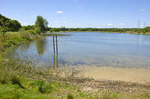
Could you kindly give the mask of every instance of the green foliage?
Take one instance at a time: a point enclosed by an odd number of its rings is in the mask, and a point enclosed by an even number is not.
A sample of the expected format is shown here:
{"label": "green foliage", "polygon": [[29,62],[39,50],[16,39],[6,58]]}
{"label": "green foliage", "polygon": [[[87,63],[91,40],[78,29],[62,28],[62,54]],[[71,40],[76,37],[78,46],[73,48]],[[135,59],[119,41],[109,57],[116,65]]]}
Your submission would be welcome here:
{"label": "green foliage", "polygon": [[150,32],[150,27],[147,27],[143,29],[145,32]]}
{"label": "green foliage", "polygon": [[67,99],[74,99],[73,95],[72,94],[68,94],[67,97]]}
{"label": "green foliage", "polygon": [[6,33],[5,36],[5,40],[4,37],[1,33],[0,36],[0,52],[3,51],[1,52],[5,51],[5,49],[13,46],[21,44],[28,41],[35,40],[33,39],[40,37],[37,35],[35,35],[34,31],[32,34],[32,31],[25,31],[23,30],[18,32],[14,32]]}
{"label": "green foliage", "polygon": [[17,84],[19,87],[24,89],[24,86],[22,85],[20,77],[17,76],[13,76],[11,80],[12,84]]}
{"label": "green foliage", "polygon": [[27,26],[22,26],[22,29],[27,30],[34,30],[35,26],[33,25],[29,25]]}
{"label": "green foliage", "polygon": [[48,23],[46,19],[45,19],[41,16],[37,16],[36,23],[35,21],[35,26],[36,32],[41,32],[39,33],[44,32],[46,31],[48,27]]}
{"label": "green foliage", "polygon": [[41,33],[41,32],[40,28],[36,27],[35,28],[35,32],[39,34]]}
{"label": "green foliage", "polygon": [[67,28],[63,27],[61,28],[49,28],[49,31],[52,32],[61,32],[65,31],[63,32],[68,31],[86,31],[84,32],[88,31],[103,32],[112,32],[127,33],[137,33],[144,34],[148,32],[150,32],[150,27],[142,28]]}
{"label": "green foliage", "polygon": [[51,84],[47,83],[49,82],[40,81],[39,83],[39,87],[38,90],[42,93],[49,93],[53,91],[54,89]]}
{"label": "green foliage", "polygon": [[4,16],[3,17],[0,13],[0,29],[1,33],[3,33],[9,31],[18,31],[19,29],[20,27],[21,29],[21,24],[16,20],[12,20]]}

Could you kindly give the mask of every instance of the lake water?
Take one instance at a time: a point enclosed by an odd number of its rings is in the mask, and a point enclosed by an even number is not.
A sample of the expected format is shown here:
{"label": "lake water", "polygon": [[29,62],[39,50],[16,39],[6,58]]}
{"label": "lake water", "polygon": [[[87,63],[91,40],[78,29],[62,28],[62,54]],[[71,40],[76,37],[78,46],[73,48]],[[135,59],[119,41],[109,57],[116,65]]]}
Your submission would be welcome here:
{"label": "lake water", "polygon": [[36,40],[30,43],[22,45],[15,49],[12,53],[12,57],[18,58],[22,61],[28,61],[37,66],[80,66],[84,65],[93,66],[100,66],[127,67],[150,67],[150,36],[140,35],[121,33],[112,33],[90,32],[69,32],[66,34],[72,34],[69,36],[45,36],[45,38],[40,40]]}

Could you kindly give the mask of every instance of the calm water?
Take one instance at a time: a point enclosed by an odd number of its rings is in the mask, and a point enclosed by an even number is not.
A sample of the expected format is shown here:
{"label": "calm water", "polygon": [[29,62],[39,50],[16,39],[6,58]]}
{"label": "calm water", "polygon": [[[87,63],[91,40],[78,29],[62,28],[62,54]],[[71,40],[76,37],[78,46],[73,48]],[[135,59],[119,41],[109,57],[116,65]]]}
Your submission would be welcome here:
{"label": "calm water", "polygon": [[13,53],[12,57],[14,57],[18,58],[23,61],[29,61],[38,66],[70,66],[85,65],[108,66],[112,66],[133,67],[150,67],[150,36],[138,35],[119,33],[109,33],[87,32],[76,32],[72,33],[70,32],[68,33],[72,35],[70,36],[46,36],[44,39],[40,40],[36,40],[28,44],[23,45],[18,47]]}

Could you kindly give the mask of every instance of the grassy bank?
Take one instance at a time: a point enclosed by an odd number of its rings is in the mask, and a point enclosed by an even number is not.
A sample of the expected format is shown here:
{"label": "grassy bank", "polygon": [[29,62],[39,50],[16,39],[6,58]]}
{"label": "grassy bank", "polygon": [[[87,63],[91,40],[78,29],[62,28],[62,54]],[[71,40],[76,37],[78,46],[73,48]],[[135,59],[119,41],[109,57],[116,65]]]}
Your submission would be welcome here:
{"label": "grassy bank", "polygon": [[[38,68],[32,67],[28,64],[22,64],[17,62],[17,60],[9,60],[9,62],[5,61],[1,63],[0,70],[0,98],[3,99],[54,99],[150,99],[150,94],[146,90],[142,92],[135,92],[131,89],[139,88],[143,89],[148,87],[150,86],[144,86],[136,84],[127,84],[122,82],[118,82],[118,83],[108,81],[106,82],[98,82],[90,79],[86,79],[74,78],[73,76],[61,77],[62,76],[59,76],[63,74],[61,70],[55,69],[57,70],[52,70],[48,68]],[[120,90],[121,88],[126,90]],[[98,85],[93,85],[97,83]]]}
{"label": "grassy bank", "polygon": [[8,32],[4,35],[0,34],[0,52],[4,52],[7,48],[9,48],[13,46],[17,46],[17,45],[32,41],[33,40],[40,37],[39,35],[34,34],[27,31],[20,31],[18,32]]}
{"label": "grassy bank", "polygon": [[[101,82],[86,78],[76,78],[74,75],[76,74],[74,70],[75,69],[72,69],[68,71],[64,69],[57,69],[34,67],[27,63],[23,64],[14,59],[8,59],[4,58],[4,54],[8,48],[19,45],[23,43],[29,42],[35,39],[40,38],[41,38],[41,36],[27,32],[28,31],[20,31],[22,32],[10,33],[6,33],[5,37],[2,35],[0,35],[0,53],[1,57],[0,66],[0,99],[150,99],[150,97],[149,90],[150,86],[146,85],[131,84],[122,82],[113,82],[109,81]],[[143,89],[139,91],[133,91],[136,89]],[[124,89],[126,90],[121,90]]]}

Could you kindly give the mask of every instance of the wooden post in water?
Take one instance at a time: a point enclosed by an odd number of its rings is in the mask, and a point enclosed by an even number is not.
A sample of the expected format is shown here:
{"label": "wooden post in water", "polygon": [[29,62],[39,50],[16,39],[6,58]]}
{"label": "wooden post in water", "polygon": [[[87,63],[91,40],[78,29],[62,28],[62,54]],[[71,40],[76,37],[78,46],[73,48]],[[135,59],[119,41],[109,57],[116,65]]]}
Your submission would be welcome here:
{"label": "wooden post in water", "polygon": [[55,69],[55,37],[53,35],[53,53],[54,51],[53,56],[53,66]]}
{"label": "wooden post in water", "polygon": [[58,68],[58,45],[57,34],[56,37],[56,68]]}

